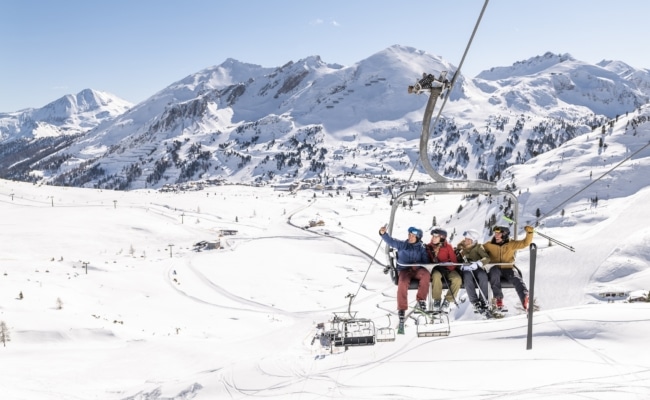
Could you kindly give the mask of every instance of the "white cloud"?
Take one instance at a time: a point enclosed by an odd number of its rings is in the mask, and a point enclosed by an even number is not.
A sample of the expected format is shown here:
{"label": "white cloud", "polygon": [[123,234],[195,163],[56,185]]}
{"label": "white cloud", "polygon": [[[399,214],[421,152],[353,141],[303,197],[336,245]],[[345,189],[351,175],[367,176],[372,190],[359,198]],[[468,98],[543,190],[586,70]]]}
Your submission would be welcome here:
{"label": "white cloud", "polygon": [[[319,19],[311,20],[309,24],[313,26],[321,25],[325,25],[326,23],[326,21],[322,19],[318,18]],[[340,23],[335,20],[331,20],[326,24],[332,26],[337,27],[341,26]]]}

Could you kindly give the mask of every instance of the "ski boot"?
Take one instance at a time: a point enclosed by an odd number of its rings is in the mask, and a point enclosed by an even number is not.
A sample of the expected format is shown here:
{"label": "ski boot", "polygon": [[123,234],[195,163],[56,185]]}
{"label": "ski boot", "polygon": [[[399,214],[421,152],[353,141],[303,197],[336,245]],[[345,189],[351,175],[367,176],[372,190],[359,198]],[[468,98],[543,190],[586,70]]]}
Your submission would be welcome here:
{"label": "ski boot", "polygon": [[449,301],[445,299],[442,303],[440,307],[440,312],[447,314],[450,312],[450,305]]}

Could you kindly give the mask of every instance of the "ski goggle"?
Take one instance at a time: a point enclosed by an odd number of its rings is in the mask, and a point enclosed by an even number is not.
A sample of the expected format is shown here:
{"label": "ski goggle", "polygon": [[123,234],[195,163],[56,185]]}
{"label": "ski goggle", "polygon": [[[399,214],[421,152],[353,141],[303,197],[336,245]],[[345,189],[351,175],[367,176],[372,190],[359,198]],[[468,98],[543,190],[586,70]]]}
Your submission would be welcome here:
{"label": "ski goggle", "polygon": [[411,234],[415,235],[416,236],[418,235],[419,231],[417,228],[413,227],[409,227],[408,229],[408,233]]}
{"label": "ski goggle", "polygon": [[496,226],[493,228],[493,232],[497,233],[501,233],[505,231],[501,228],[502,227]]}

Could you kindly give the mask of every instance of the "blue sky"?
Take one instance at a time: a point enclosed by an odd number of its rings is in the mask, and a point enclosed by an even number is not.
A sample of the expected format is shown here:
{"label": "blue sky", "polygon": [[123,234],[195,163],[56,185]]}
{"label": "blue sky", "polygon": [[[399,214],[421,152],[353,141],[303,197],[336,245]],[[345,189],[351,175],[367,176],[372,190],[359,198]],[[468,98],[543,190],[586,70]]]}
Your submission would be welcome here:
{"label": "blue sky", "polygon": [[[319,55],[326,62],[350,65],[394,44],[411,46],[440,56],[458,66],[485,0],[442,1],[438,0],[339,0],[317,1],[300,0],[252,1],[186,0],[182,1],[134,0],[93,1],[89,0],[0,0],[0,112],[10,112],[29,107],[41,107],[66,94],[74,94],[87,88],[108,92],[137,104],[177,80],[229,58],[273,68],[312,55]],[[481,71],[496,66],[506,66],[547,52],[568,53],[579,60],[596,63],[604,59],[622,61],[638,68],[650,68],[650,55],[644,44],[650,32],[650,2],[643,0],[623,0],[615,3],[601,0],[491,0],[488,5],[462,69],[466,76],[473,77]]]}

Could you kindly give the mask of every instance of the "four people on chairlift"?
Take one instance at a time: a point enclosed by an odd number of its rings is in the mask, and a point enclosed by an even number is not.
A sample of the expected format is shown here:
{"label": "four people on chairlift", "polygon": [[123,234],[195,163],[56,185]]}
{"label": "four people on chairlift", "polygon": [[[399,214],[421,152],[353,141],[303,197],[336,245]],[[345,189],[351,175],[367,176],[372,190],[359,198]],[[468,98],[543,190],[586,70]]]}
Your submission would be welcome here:
{"label": "four people on chairlift", "polygon": [[[464,232],[462,241],[454,248],[447,240],[447,231],[438,227],[431,230],[431,240],[425,246],[422,242],[422,230],[414,227],[408,228],[408,239],[398,240],[391,237],[385,226],[379,229],[382,240],[397,251],[397,268],[398,278],[397,299],[398,311],[401,322],[408,305],[408,289],[412,279],[419,281],[416,296],[418,307],[425,311],[430,281],[432,289],[433,311],[449,312],[450,303],[455,301],[463,281],[469,299],[476,311],[482,312],[487,308],[488,280],[492,289],[497,309],[503,309],[503,294],[501,286],[502,277],[512,283],[517,292],[524,310],[528,309],[528,290],[519,271],[514,267],[515,252],[528,246],[532,243],[534,228],[530,226],[525,226],[526,237],[522,240],[510,240],[508,227],[496,225],[493,229],[493,237],[483,244],[479,244],[479,233],[475,230],[471,229]],[[465,263],[459,268],[455,265],[439,265],[432,270],[432,279],[427,269],[420,266],[405,266],[409,264],[452,263]],[[443,280],[447,283],[448,290],[442,300]],[[503,264],[490,266],[487,264]]]}

